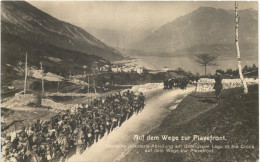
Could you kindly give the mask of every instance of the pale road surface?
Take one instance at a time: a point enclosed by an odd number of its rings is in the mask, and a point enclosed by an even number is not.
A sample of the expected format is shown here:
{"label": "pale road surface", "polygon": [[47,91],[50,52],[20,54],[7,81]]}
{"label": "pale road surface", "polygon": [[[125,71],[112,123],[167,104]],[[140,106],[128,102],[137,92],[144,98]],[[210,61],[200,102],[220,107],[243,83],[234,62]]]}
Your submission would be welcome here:
{"label": "pale road surface", "polygon": [[177,104],[188,94],[195,90],[195,87],[189,87],[185,90],[177,89],[166,91],[161,90],[163,89],[156,89],[146,95],[146,103],[145,107],[143,111],[137,115],[133,115],[130,119],[124,122],[121,126],[117,128],[108,135],[104,137],[92,146],[82,154],[76,154],[71,157],[68,161],[73,162],[82,162],[80,161],[89,162],[110,162],[117,161],[124,157],[131,149],[130,145],[138,144],[134,139],[134,135],[144,135],[154,128],[158,126],[170,111],[175,111],[171,109],[176,108]]}

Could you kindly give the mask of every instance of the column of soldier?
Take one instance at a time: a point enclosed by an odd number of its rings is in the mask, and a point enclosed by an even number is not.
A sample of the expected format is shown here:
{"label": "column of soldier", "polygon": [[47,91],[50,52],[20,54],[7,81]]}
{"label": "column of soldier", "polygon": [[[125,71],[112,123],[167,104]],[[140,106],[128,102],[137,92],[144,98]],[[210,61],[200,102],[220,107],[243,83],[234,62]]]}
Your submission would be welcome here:
{"label": "column of soldier", "polygon": [[145,98],[142,93],[136,95],[128,90],[126,93],[111,95],[104,98],[95,99],[90,105],[83,105],[83,108],[78,108],[76,112],[72,112],[68,110],[62,112],[47,121],[42,121],[38,120],[27,128],[24,128],[20,131],[16,133],[16,137],[11,141],[11,137],[2,134],[2,160],[7,161],[55,161],[68,158],[73,150],[77,153],[82,153],[87,148],[100,139],[106,134],[108,134],[114,129],[128,119],[135,113],[139,113],[144,107],[144,100]]}

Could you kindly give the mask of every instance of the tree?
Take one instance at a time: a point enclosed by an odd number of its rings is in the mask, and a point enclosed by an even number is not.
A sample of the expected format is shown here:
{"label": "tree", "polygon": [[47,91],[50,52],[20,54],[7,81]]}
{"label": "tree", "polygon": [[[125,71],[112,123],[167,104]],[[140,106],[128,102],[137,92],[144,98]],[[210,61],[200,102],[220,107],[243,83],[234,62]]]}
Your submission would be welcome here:
{"label": "tree", "polygon": [[245,73],[249,71],[249,67],[246,65],[245,65],[242,71],[244,72],[242,73]]}
{"label": "tree", "polygon": [[231,69],[227,69],[225,73],[229,75],[232,75],[233,74],[233,70]]}
{"label": "tree", "polygon": [[204,54],[196,55],[197,59],[196,61],[199,65],[204,66],[205,72],[205,76],[206,74],[206,70],[207,66],[215,66],[217,65],[213,62],[215,61],[217,57],[209,55],[210,54],[205,53]]}
{"label": "tree", "polygon": [[236,49],[237,55],[238,65],[238,69],[241,81],[242,81],[244,88],[244,93],[247,94],[248,92],[247,84],[244,79],[242,72],[241,61],[240,53],[239,42],[238,43],[239,39],[238,33],[239,29],[239,19],[240,19],[238,15],[238,3],[239,2],[235,1],[235,39]]}
{"label": "tree", "polygon": [[110,81],[111,85],[115,85],[114,84],[115,77],[114,74],[111,74],[110,77]]}
{"label": "tree", "polygon": [[256,70],[257,68],[255,64],[253,64],[252,69],[252,70]]}
{"label": "tree", "polygon": [[180,67],[179,66],[176,70],[179,72],[184,72],[184,70]]}
{"label": "tree", "polygon": [[225,74],[224,70],[220,69],[216,70],[221,74],[224,75]]}

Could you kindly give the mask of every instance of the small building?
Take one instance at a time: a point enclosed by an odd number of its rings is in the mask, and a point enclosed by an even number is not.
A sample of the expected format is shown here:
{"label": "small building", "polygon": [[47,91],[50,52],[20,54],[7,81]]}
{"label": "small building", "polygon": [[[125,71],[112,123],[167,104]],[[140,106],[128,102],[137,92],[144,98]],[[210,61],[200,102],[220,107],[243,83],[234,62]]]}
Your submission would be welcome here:
{"label": "small building", "polygon": [[110,68],[110,66],[109,65],[105,65],[101,67],[100,66],[100,71],[103,72],[108,72]]}
{"label": "small building", "polygon": [[127,73],[132,72],[132,70],[133,68],[129,66],[124,66],[123,68],[122,66],[122,71]]}
{"label": "small building", "polygon": [[134,65],[132,71],[138,73],[138,74],[142,74],[143,72],[143,67],[135,66]]}
{"label": "small building", "polygon": [[123,65],[119,66],[121,65],[115,65],[111,66],[111,71],[115,73],[123,72],[128,73],[135,72],[141,74],[143,73],[143,67],[136,66],[132,65],[127,66],[125,65],[121,66]]}
{"label": "small building", "polygon": [[138,74],[142,74],[143,72],[143,68],[142,67],[138,67],[137,66],[136,71]]}
{"label": "small building", "polygon": [[112,72],[117,73],[118,72],[118,68],[116,67],[112,67],[111,70]]}
{"label": "small building", "polygon": [[111,71],[115,73],[117,73],[122,72],[122,68],[117,65],[116,67],[115,65],[111,67]]}

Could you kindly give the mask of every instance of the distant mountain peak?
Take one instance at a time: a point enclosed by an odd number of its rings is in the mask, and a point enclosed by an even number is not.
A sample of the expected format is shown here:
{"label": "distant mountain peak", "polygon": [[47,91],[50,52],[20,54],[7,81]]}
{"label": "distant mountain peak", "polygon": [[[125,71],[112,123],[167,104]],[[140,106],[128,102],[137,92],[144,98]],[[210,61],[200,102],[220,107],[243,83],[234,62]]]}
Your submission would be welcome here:
{"label": "distant mountain peak", "polygon": [[[203,7],[203,6],[183,16],[177,18],[173,21],[166,24],[162,26],[141,41],[134,43],[132,47],[134,49],[143,50],[148,52],[167,53],[175,53],[182,49],[189,48],[202,44],[204,45],[225,44],[234,44],[234,25],[235,27],[234,13],[223,9],[219,9],[211,7]],[[257,44],[258,23],[257,22],[257,11],[250,9],[249,9],[239,11],[240,20],[241,20],[239,25],[240,43],[250,43]]]}

